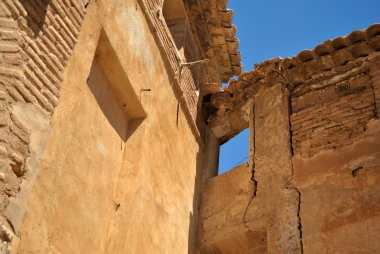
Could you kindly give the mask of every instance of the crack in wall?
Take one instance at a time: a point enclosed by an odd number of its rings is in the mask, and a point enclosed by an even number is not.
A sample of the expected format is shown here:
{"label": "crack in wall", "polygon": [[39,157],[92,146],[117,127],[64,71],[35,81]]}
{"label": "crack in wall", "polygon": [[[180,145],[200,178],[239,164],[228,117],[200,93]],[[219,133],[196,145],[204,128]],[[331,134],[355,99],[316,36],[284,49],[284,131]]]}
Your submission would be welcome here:
{"label": "crack in wall", "polygon": [[[250,230],[248,224],[247,226],[246,216],[249,208],[256,195],[256,191],[254,191],[254,194],[248,203],[248,204],[245,209],[243,216],[243,226],[249,230]],[[256,188],[255,185],[254,188]]]}
{"label": "crack in wall", "polygon": [[255,140],[256,142],[255,135],[255,108],[253,104],[252,106],[252,115],[251,113],[252,126],[250,126],[252,133],[252,151],[253,151],[251,155],[253,157],[251,158],[252,166],[251,164],[252,170],[252,175],[251,180],[253,181],[254,185],[253,199],[255,196],[256,198],[258,183],[255,177],[255,162],[254,158],[256,149],[256,145]]}
{"label": "crack in wall", "polygon": [[253,191],[252,196],[249,201],[247,206],[245,209],[243,216],[243,225],[249,230],[250,230],[247,224],[246,217],[249,208],[251,204],[255,197],[256,197],[257,193],[258,182],[255,177],[255,165],[254,158],[256,149],[255,144],[255,108],[254,103],[252,103],[250,111],[250,117],[249,126],[251,134],[250,137],[251,138],[250,143],[250,164],[252,175],[250,180],[252,181],[253,185]]}
{"label": "crack in wall", "polygon": [[374,104],[374,115],[375,119],[378,119],[380,117],[378,113],[379,112],[377,103],[375,102],[377,101],[375,89],[374,79],[376,79],[376,77],[374,73],[373,72],[375,71],[369,71],[368,73],[370,77],[370,85],[373,98]]}
{"label": "crack in wall", "polygon": [[257,193],[258,182],[255,178],[254,174],[255,172],[253,168],[252,173],[251,181],[253,182],[254,186],[253,194],[253,198],[256,197]]}
{"label": "crack in wall", "polygon": [[247,207],[245,209],[243,217],[243,223],[244,227],[245,227],[249,230],[250,230],[248,226],[245,224],[247,223],[246,218],[247,213],[250,206],[252,202],[255,198],[257,193],[257,189],[258,183],[256,179],[255,178],[254,174],[255,172],[254,165],[252,165],[252,175],[251,180],[253,183],[253,194],[249,202],[248,203]]}
{"label": "crack in wall", "polygon": [[291,98],[292,97],[288,96],[288,121],[289,127],[288,125],[289,131],[289,135],[290,153],[291,173],[291,177],[289,180],[289,184],[291,184],[293,190],[294,189],[298,194],[298,201],[297,214],[298,224],[299,238],[300,242],[301,254],[303,254],[304,253],[303,242],[302,221],[301,214],[301,192],[295,187],[293,182],[294,178],[294,168],[293,164],[292,159],[294,155],[293,142],[293,134],[292,130],[291,119],[290,117],[292,114]]}
{"label": "crack in wall", "polygon": [[204,218],[201,219],[202,222],[209,219],[210,218],[215,215],[224,211],[225,209],[229,204],[229,202],[227,202],[221,207],[223,208],[219,209],[216,211],[212,213]]}
{"label": "crack in wall", "polygon": [[251,199],[245,211],[243,218],[243,226],[249,231],[251,231],[248,225],[247,226],[247,221],[245,219],[247,211],[251,203],[251,201],[254,199]]}
{"label": "crack in wall", "polygon": [[301,253],[302,254],[304,253],[303,242],[302,222],[301,213],[301,192],[296,188],[293,189],[298,193],[298,208],[297,212],[298,222],[298,228],[300,241]]}

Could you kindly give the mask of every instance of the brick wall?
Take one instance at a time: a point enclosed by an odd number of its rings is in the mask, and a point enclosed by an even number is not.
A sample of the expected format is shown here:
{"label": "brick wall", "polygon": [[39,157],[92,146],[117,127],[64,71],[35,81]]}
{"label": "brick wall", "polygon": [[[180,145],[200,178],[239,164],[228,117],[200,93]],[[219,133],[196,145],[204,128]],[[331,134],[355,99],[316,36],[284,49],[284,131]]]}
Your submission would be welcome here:
{"label": "brick wall", "polygon": [[[301,241],[301,252],[309,253],[317,249],[322,253],[328,253],[337,250],[348,254],[352,249],[370,253],[378,249],[376,237],[372,237],[379,231],[377,205],[379,201],[379,157],[380,59],[380,24],[375,24],[362,31],[353,31],[350,35],[326,41],[312,50],[304,50],[295,57],[283,59],[279,58],[269,60],[255,66],[255,70],[241,75],[222,91],[211,94],[208,106],[208,124],[220,140],[228,139],[255,121],[253,132],[256,139],[251,148],[255,151],[254,172],[254,179],[258,187],[253,196],[253,210],[246,209],[246,215],[253,214],[252,220],[260,225],[260,219],[265,215],[269,224],[264,224],[268,234],[268,248],[279,246],[279,252],[286,252],[288,247],[283,244],[299,238],[297,234],[282,242],[276,240],[291,232],[295,224],[293,218],[298,220],[299,237]],[[269,97],[264,106],[263,99],[268,94],[275,96],[272,89],[280,86],[285,92],[278,99]],[[243,106],[249,103],[253,103],[256,115],[245,118],[249,111]],[[288,200],[287,204],[274,206],[277,193],[280,201]],[[275,121],[285,115],[286,120],[282,127]],[[282,108],[283,114],[277,110],[285,98],[290,105],[284,104]],[[267,176],[273,171],[275,176],[260,180],[260,174]],[[261,151],[259,146],[268,156],[255,156]],[[290,212],[297,210],[296,216],[289,216]],[[281,173],[286,171],[288,175],[281,178]],[[256,212],[263,207],[267,210],[263,212]],[[287,150],[290,144],[294,154]],[[285,140],[281,146],[281,136]],[[264,166],[260,169],[260,160]],[[271,214],[272,207],[276,213]],[[271,156],[279,157],[271,160]],[[285,230],[280,229],[287,224]],[[357,241],[358,235],[363,237]],[[268,195],[264,194],[267,187]]]}
{"label": "brick wall", "polygon": [[308,157],[312,156],[323,150],[338,148],[352,143],[360,138],[364,133],[369,120],[376,117],[376,108],[373,91],[368,73],[361,73],[361,74],[318,91],[312,91],[301,96],[292,98],[292,108],[293,112],[291,116],[292,134],[292,141],[294,152]]}
{"label": "brick wall", "polygon": [[378,61],[373,61],[370,63],[369,72],[369,73],[371,77],[371,82],[373,89],[375,101],[376,103],[377,117],[380,117],[380,60],[376,60]]}
{"label": "brick wall", "polygon": [[[351,108],[351,103],[361,103],[362,97],[365,97],[364,101],[369,103],[371,90],[374,106],[360,110],[365,115],[364,120],[349,116],[351,123],[360,121],[360,129],[364,124],[367,118],[379,117],[380,92],[380,70],[380,24],[374,24],[364,30],[356,30],[346,36],[328,40],[311,50],[303,50],[295,57],[282,59],[278,58],[268,60],[256,65],[252,72],[242,74],[221,92],[217,92],[204,104],[207,111],[209,124],[225,141],[247,127],[248,120],[243,117],[246,113],[241,105],[250,100],[255,100],[255,95],[263,88],[281,84],[288,89],[291,95],[292,110],[293,148],[296,153],[311,153],[321,151],[323,142],[327,144],[326,149],[342,146],[344,142],[324,137],[318,138],[318,133],[332,137],[331,131],[336,131],[348,137],[354,127],[347,127],[345,114],[352,114],[359,118],[359,111]],[[342,112],[330,113],[338,99],[343,105],[338,106]],[[311,151],[301,151],[301,147],[309,147]],[[356,136],[352,134],[348,142],[353,142]],[[376,110],[378,113],[369,113]],[[360,131],[355,129],[355,133]]]}
{"label": "brick wall", "polygon": [[[13,0],[5,0],[0,3],[0,110],[0,215],[3,215],[10,197],[15,197],[20,187],[21,182],[25,179],[25,163],[29,156],[29,128],[23,125],[12,112],[12,105],[19,103],[29,103],[35,105],[48,116],[51,116],[58,102],[60,86],[63,76],[64,69],[72,53],[80,27],[84,17],[89,0],[47,0],[35,1]],[[6,218],[0,216],[2,225],[7,224]],[[0,233],[2,241],[7,241],[6,234]],[[7,248],[6,243],[0,249],[3,250]]]}

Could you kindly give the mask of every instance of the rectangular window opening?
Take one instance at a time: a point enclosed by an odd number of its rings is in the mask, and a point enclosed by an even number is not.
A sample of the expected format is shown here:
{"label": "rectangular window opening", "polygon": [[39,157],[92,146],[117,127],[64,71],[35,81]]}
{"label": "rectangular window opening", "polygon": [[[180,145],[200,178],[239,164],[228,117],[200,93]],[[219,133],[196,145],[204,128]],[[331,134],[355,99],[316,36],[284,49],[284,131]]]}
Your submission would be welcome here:
{"label": "rectangular window opening", "polygon": [[218,175],[225,173],[245,163],[248,163],[249,159],[249,128],[247,128],[231,139],[222,145],[221,144],[219,155]]}

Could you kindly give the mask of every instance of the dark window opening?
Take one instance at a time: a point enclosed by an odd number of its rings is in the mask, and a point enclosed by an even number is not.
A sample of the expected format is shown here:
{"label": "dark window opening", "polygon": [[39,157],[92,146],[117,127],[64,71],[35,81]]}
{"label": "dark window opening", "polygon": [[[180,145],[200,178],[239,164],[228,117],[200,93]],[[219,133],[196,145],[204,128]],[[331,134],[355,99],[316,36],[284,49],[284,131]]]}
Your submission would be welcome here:
{"label": "dark window opening", "polygon": [[183,54],[185,41],[186,27],[186,16],[184,6],[182,0],[165,0],[163,7],[163,15],[170,32],[173,40],[179,52]]}

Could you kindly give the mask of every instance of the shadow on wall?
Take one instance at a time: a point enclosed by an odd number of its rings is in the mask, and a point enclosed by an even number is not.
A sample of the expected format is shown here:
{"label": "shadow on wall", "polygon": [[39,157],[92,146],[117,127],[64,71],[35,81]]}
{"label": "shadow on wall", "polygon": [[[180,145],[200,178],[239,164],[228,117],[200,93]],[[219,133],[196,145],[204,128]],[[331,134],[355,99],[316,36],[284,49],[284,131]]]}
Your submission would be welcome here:
{"label": "shadow on wall", "polygon": [[112,89],[104,73],[97,60],[94,59],[87,82],[89,88],[105,118],[118,134],[121,140],[124,142],[126,141],[126,136],[127,130],[128,120],[122,111],[117,102],[117,100],[113,94]]}
{"label": "shadow on wall", "polygon": [[196,175],[194,180],[194,182],[193,208],[189,215],[189,222],[188,245],[188,254],[193,254],[197,253],[198,238],[198,233],[200,213],[200,200],[201,188],[202,182],[201,184],[202,166],[203,166],[202,159],[203,159],[200,152],[197,153],[196,162]]}
{"label": "shadow on wall", "polygon": [[37,36],[40,31],[45,23],[45,19],[49,3],[52,1],[50,0],[40,0],[36,1],[20,1],[24,8],[27,13],[26,21],[27,21],[28,28],[30,28],[33,32],[35,37],[36,36]]}

